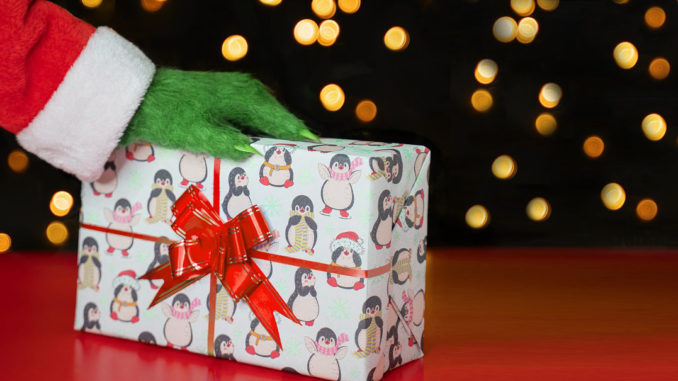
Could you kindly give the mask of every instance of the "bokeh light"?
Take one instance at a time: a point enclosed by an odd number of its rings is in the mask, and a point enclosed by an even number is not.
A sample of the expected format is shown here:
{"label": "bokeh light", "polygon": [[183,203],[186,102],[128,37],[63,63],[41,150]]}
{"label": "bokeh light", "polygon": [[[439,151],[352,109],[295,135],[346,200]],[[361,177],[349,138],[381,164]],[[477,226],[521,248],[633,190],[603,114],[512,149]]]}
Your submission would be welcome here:
{"label": "bokeh light", "polygon": [[545,11],[551,11],[555,10],[558,6],[559,4],[559,0],[537,0],[537,3],[540,8]]}
{"label": "bokeh light", "polygon": [[554,133],[557,128],[557,120],[552,114],[548,113],[542,113],[536,118],[535,123],[535,127],[538,133],[544,136],[548,136]]}
{"label": "bokeh light", "polygon": [[652,141],[656,141],[661,140],[664,136],[666,132],[667,128],[666,122],[662,116],[656,113],[652,113],[643,118],[641,125],[643,132],[648,139]]}
{"label": "bokeh light", "polygon": [[593,158],[598,158],[603,154],[605,146],[604,141],[600,137],[596,135],[592,135],[585,139],[582,147],[584,152],[588,157]]}
{"label": "bokeh light", "polygon": [[338,23],[333,20],[324,20],[319,26],[318,34],[317,39],[318,43],[323,46],[330,46],[334,44],[338,37],[340,32],[340,28]]}
{"label": "bokeh light", "polygon": [[513,10],[517,15],[522,16],[528,16],[533,13],[535,9],[535,5],[534,0],[511,0],[510,5]]}
{"label": "bokeh light", "polygon": [[49,224],[46,229],[46,234],[47,238],[52,244],[56,245],[60,245],[66,242],[69,235],[68,230],[62,222],[58,221],[54,221]]}
{"label": "bokeh light", "polygon": [[465,219],[468,226],[475,229],[480,229],[486,226],[489,222],[490,217],[489,213],[485,207],[481,205],[477,204],[470,207],[467,211],[465,215]]}
{"label": "bokeh light", "polygon": [[258,0],[263,4],[269,6],[274,6],[278,5],[283,1],[281,0]]}
{"label": "bokeh light", "polygon": [[104,0],[81,0],[82,4],[86,7],[91,8],[95,8],[101,5],[103,1]]}
{"label": "bokeh light", "polygon": [[494,60],[488,59],[481,59],[478,63],[475,69],[474,75],[477,81],[482,84],[489,84],[493,82],[498,72],[498,66]]}
{"label": "bokeh light", "polygon": [[513,18],[506,16],[497,19],[493,25],[493,34],[496,39],[501,42],[506,43],[510,42],[516,38],[518,26],[516,22]]}
{"label": "bokeh light", "polygon": [[297,42],[302,45],[309,45],[313,44],[316,40],[318,35],[318,26],[314,20],[308,19],[302,19],[296,23],[293,31],[294,37]]}
{"label": "bokeh light", "polygon": [[361,5],[361,0],[338,0],[338,5],[342,12],[349,14],[352,14],[358,11]]}
{"label": "bokeh light", "polygon": [[241,59],[247,54],[248,50],[248,44],[246,40],[243,36],[239,35],[231,35],[225,39],[222,45],[222,54],[227,60],[232,61],[236,61]]}
{"label": "bokeh light", "polygon": [[67,215],[71,209],[73,205],[74,200],[71,194],[65,191],[56,191],[52,197],[50,203],[50,211],[56,216],[61,217]]}
{"label": "bokeh light", "polygon": [[165,2],[166,1],[154,0],[141,0],[141,6],[145,11],[150,12],[155,12],[161,9]]}
{"label": "bokeh light", "polygon": [[384,43],[387,48],[394,51],[404,50],[409,44],[409,35],[405,29],[399,26],[394,26],[387,31],[384,36]]}
{"label": "bokeh light", "polygon": [[340,109],[343,105],[345,101],[345,96],[343,91],[339,85],[335,84],[328,84],[322,88],[319,96],[323,107],[329,111],[336,111]]}
{"label": "bokeh light", "polygon": [[478,89],[472,94],[471,98],[471,102],[472,106],[475,110],[480,112],[484,112],[488,110],[492,107],[493,103],[493,98],[490,92],[484,89]]}
{"label": "bokeh light", "polygon": [[541,221],[545,220],[549,218],[551,213],[551,207],[547,200],[541,197],[536,197],[529,201],[526,208],[526,213],[529,218],[534,221]]}
{"label": "bokeh light", "polygon": [[515,161],[511,156],[507,155],[499,155],[493,162],[491,166],[491,170],[494,176],[500,179],[509,179],[515,176],[517,169],[517,165]]}
{"label": "bokeh light", "polygon": [[24,151],[18,149],[11,151],[7,158],[9,168],[16,173],[20,173],[26,170],[28,166],[29,161],[28,157]]}
{"label": "bokeh light", "polygon": [[11,244],[12,242],[11,238],[8,234],[4,233],[0,233],[0,253],[2,253],[6,252],[11,248]]}
{"label": "bokeh light", "polygon": [[620,68],[625,69],[630,69],[634,67],[638,60],[638,52],[635,46],[631,43],[626,41],[620,43],[614,48],[613,52],[613,56],[615,61]]}
{"label": "bokeh light", "polygon": [[601,199],[605,207],[611,210],[617,210],[621,208],[624,204],[626,200],[626,194],[623,188],[619,184],[615,183],[609,183],[602,188],[601,195]]}
{"label": "bokeh light", "polygon": [[539,29],[538,23],[534,18],[530,17],[525,17],[519,21],[518,25],[517,40],[521,43],[526,44],[531,43],[535,39]]}
{"label": "bokeh light", "polygon": [[334,0],[312,0],[311,7],[314,13],[320,18],[326,19],[333,17],[336,11],[336,5]]}
{"label": "bokeh light", "polygon": [[547,83],[543,85],[540,91],[538,99],[542,106],[546,108],[552,108],[556,107],[559,103],[561,99],[562,95],[562,89],[558,84],[554,83]]}
{"label": "bokeh light", "polygon": [[657,29],[663,26],[666,19],[666,15],[664,11],[661,7],[657,6],[653,6],[648,9],[645,13],[644,19],[647,26],[653,29]]}
{"label": "bokeh light", "polygon": [[376,117],[377,113],[377,107],[375,103],[368,99],[366,99],[359,102],[356,107],[355,112],[356,116],[360,121],[365,122],[370,122]]}
{"label": "bokeh light", "polygon": [[656,216],[658,212],[658,207],[655,201],[648,198],[644,198],[638,203],[636,207],[636,216],[643,221],[649,221],[653,220]]}
{"label": "bokeh light", "polygon": [[661,57],[656,57],[658,58],[653,59],[650,64],[648,68],[649,73],[654,79],[661,80],[665,79],[669,75],[670,71],[670,63],[665,58]]}

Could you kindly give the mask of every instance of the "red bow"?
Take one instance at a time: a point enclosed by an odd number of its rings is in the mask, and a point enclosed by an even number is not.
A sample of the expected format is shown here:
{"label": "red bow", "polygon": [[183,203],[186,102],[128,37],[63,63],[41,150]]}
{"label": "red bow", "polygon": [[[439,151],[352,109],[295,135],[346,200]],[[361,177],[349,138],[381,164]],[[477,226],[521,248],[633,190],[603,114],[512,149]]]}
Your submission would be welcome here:
{"label": "red bow", "polygon": [[297,324],[300,322],[272,285],[268,279],[248,255],[252,248],[271,239],[272,235],[259,207],[255,205],[242,212],[226,223],[222,222],[219,215],[212,207],[205,195],[192,184],[177,200],[172,207],[172,212],[175,218],[171,228],[184,239],[169,246],[169,261],[145,273],[140,279],[153,280],[158,279],[164,281],[149,307],[149,308],[192,284],[206,275],[214,274],[237,303],[240,299],[244,299],[260,322],[280,347],[282,347],[273,311],[277,311]]}

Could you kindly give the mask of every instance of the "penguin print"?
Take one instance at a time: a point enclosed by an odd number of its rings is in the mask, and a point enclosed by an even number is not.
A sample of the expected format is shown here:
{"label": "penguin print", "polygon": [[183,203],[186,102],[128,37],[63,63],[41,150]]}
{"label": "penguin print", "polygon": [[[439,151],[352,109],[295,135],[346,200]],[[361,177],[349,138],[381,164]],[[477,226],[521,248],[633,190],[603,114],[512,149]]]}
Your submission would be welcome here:
{"label": "penguin print", "polygon": [[157,345],[156,339],[152,333],[147,331],[144,331],[140,333],[138,337],[138,341],[145,344]]}
{"label": "penguin print", "polygon": [[369,161],[372,172],[370,176],[369,176],[372,181],[382,177],[388,182],[392,182],[393,184],[397,184],[401,181],[402,175],[402,157],[399,151],[394,149],[389,149],[387,150],[379,150],[379,152],[384,152],[390,154],[390,156],[383,157],[372,157]]}
{"label": "penguin print", "polygon": [[313,254],[315,244],[317,240],[317,225],[314,219],[313,211],[314,207],[310,198],[304,195],[300,195],[293,198],[290,215],[285,232],[286,239],[288,244],[287,248],[285,249],[287,253],[292,253],[302,251],[309,254]]}
{"label": "penguin print", "polygon": [[288,299],[288,305],[296,317],[307,326],[312,326],[319,313],[319,307],[315,285],[316,279],[311,269],[299,267],[295,274],[295,289]]}
{"label": "penguin print", "polygon": [[389,190],[385,190],[379,195],[377,207],[378,211],[377,219],[374,224],[371,233],[371,238],[377,250],[382,249],[382,247],[390,248],[391,244],[393,225],[394,202]]}
{"label": "penguin print", "polygon": [[370,355],[380,353],[381,340],[382,338],[383,322],[381,316],[381,299],[377,296],[372,296],[364,302],[362,309],[363,313],[360,316],[360,322],[355,333],[355,341],[358,351],[353,354],[359,358],[364,358]]}
{"label": "penguin print", "polygon": [[379,359],[375,367],[369,372],[367,377],[367,381],[377,381],[382,379],[386,371],[388,371],[388,363],[386,357],[386,353],[382,352],[379,355]]}
{"label": "penguin print", "polygon": [[101,333],[100,318],[100,311],[95,303],[90,302],[85,305],[83,312],[83,320],[84,322],[81,331],[85,332],[94,333]]}
{"label": "penguin print", "polygon": [[146,220],[147,223],[152,224],[159,222],[164,222],[169,224],[172,215],[171,210],[171,206],[177,200],[173,192],[173,182],[171,174],[167,170],[161,169],[156,172],[154,176],[154,181],[150,195],[147,204],[147,209],[149,216]]}
{"label": "penguin print", "polygon": [[228,178],[229,190],[222,203],[222,208],[228,219],[231,219],[244,210],[252,206],[249,190],[247,186],[249,181],[247,175],[243,169],[239,167],[235,167],[230,172]]}
{"label": "penguin print", "polygon": [[197,308],[200,304],[200,300],[196,298],[191,302],[186,294],[180,293],[174,296],[171,305],[167,303],[163,303],[162,308],[163,313],[167,318],[163,330],[168,348],[176,347],[187,351],[187,347],[192,343],[193,336],[191,323],[196,323],[200,313]]}
{"label": "penguin print", "polygon": [[307,363],[307,368],[308,374],[315,377],[333,380],[341,380],[341,371],[339,363],[346,355],[348,351],[348,347],[341,345],[349,340],[347,335],[343,332],[338,338],[332,329],[326,327],[320,329],[317,334],[315,340],[309,337],[305,337],[305,344],[307,349],[311,354]]}
{"label": "penguin print", "polygon": [[136,273],[132,270],[124,270],[113,280],[114,296],[113,300],[110,304],[110,319],[124,322],[137,323],[139,320],[139,308],[137,304],[138,296],[139,284],[136,278]]}
{"label": "penguin print", "polygon": [[[147,272],[148,272],[169,260],[169,245],[170,239],[162,235],[154,244],[154,256],[151,262],[148,267]],[[149,280],[151,289],[158,289],[162,284],[163,280]]]}
{"label": "penguin print", "polygon": [[132,161],[151,162],[155,160],[153,144],[146,142],[138,142],[129,145],[125,147],[126,157],[127,159]]}
{"label": "penguin print", "polygon": [[[133,228],[139,221],[141,215],[135,214],[142,208],[141,203],[136,202],[133,207],[127,199],[121,198],[115,203],[113,211],[107,208],[104,209],[104,216],[109,222],[108,228],[128,232],[133,232]],[[129,254],[128,250],[132,247],[135,238],[107,232],[106,239],[109,246],[106,253],[111,254],[116,250],[120,250],[123,256],[127,257]]]}
{"label": "penguin print", "polygon": [[91,237],[86,237],[83,241],[78,268],[78,289],[91,288],[98,292],[99,288],[99,284],[101,280],[101,264],[99,258],[99,250],[97,241]]}
{"label": "penguin print", "polygon": [[[364,252],[363,245],[363,240],[359,238],[355,232],[345,232],[339,234],[330,246],[332,253],[332,261],[330,265],[356,269],[359,269],[362,263],[361,256]],[[333,287],[339,287],[345,289],[361,290],[364,286],[364,279],[346,275],[336,274],[327,272],[327,283]]]}
{"label": "penguin print", "polygon": [[268,357],[274,359],[280,356],[280,349],[277,344],[256,317],[253,319],[250,325],[250,330],[245,339],[246,345],[246,352],[252,355],[255,355],[263,357]]}
{"label": "penguin print", "polygon": [[[237,304],[223,285],[219,282],[217,282],[216,304],[215,319],[220,320],[222,319],[229,323],[233,323],[234,319],[233,319],[237,306]],[[209,295],[207,295],[207,306],[208,312],[211,308]]]}
{"label": "penguin print", "polygon": [[351,145],[355,145],[360,146],[364,145],[365,146],[383,146],[388,144],[388,143],[372,141],[354,141],[349,144]]}
{"label": "penguin print", "polygon": [[206,159],[207,155],[203,154],[196,154],[189,152],[184,152],[179,163],[179,170],[182,177],[181,186],[188,186],[192,181],[198,188],[203,189],[202,183],[206,180],[208,172],[207,171],[207,164]]}
{"label": "penguin print", "polygon": [[424,238],[420,240],[418,245],[417,248],[417,260],[420,264],[425,262],[426,258],[427,243],[427,239],[425,236]]}
{"label": "penguin print", "polygon": [[331,144],[320,144],[318,145],[314,145],[307,147],[308,151],[315,152],[327,153],[340,151],[344,149],[345,147],[339,145]]}
{"label": "penguin print", "polygon": [[424,320],[425,306],[425,297],[423,289],[420,289],[414,296],[412,299],[413,300],[412,307],[412,323],[416,326],[421,326]]}
{"label": "penguin print", "polygon": [[402,355],[401,357],[402,350],[402,346],[398,338],[398,329],[397,325],[392,327],[387,334],[387,340],[389,341],[388,360],[389,360],[388,367],[389,370],[394,368],[402,364]]}
{"label": "penguin print", "polygon": [[[401,308],[400,313],[403,318],[406,325],[411,327],[410,324],[414,324],[415,326],[419,326],[422,324],[424,317],[424,294],[423,290],[419,290],[413,298],[411,290],[404,291],[402,293],[403,304]],[[408,344],[411,348],[416,342],[415,338],[412,334],[409,339]]]}
{"label": "penguin print", "polygon": [[109,199],[117,186],[117,177],[116,166],[114,161],[115,155],[113,152],[106,162],[104,166],[104,170],[100,177],[97,180],[90,184],[94,195],[97,196],[103,194]]}
{"label": "penguin print", "polygon": [[401,215],[397,222],[399,226],[406,230],[413,227],[416,229],[420,229],[424,222],[424,192],[423,189],[415,192],[414,195],[407,197],[403,204],[403,208],[405,213]]}
{"label": "penguin print", "polygon": [[414,162],[414,169],[415,177],[418,177],[425,160],[426,156],[428,155],[430,151],[428,148],[424,147],[424,149],[417,148],[415,151],[417,155]]}
{"label": "penguin print", "polygon": [[392,153],[391,159],[390,172],[390,181],[394,184],[399,184],[402,178],[402,172],[403,163],[401,154],[398,150],[393,149],[389,150],[383,150]]}
{"label": "penguin print", "polygon": [[228,335],[222,334],[217,336],[215,340],[214,349],[215,353],[215,357],[219,358],[224,359],[235,361],[234,352],[234,345],[231,339]]}
{"label": "penguin print", "polygon": [[359,180],[361,171],[356,169],[362,164],[362,159],[358,157],[351,161],[347,155],[343,154],[336,154],[331,158],[329,168],[320,162],[318,165],[320,177],[324,180],[321,190],[322,201],[326,205],[320,214],[329,215],[334,210],[338,210],[341,218],[349,218],[348,210],[354,205],[354,195],[352,185]]}
{"label": "penguin print", "polygon": [[402,285],[412,278],[411,255],[411,250],[406,248],[402,248],[395,252],[392,258],[391,263],[391,270],[390,283],[396,283],[394,284]]}
{"label": "penguin print", "polygon": [[265,152],[265,162],[261,165],[259,173],[259,179],[260,183],[266,186],[270,185],[272,186],[290,188],[294,183],[294,174],[291,167],[292,161],[291,154],[288,148],[279,145],[272,147]]}

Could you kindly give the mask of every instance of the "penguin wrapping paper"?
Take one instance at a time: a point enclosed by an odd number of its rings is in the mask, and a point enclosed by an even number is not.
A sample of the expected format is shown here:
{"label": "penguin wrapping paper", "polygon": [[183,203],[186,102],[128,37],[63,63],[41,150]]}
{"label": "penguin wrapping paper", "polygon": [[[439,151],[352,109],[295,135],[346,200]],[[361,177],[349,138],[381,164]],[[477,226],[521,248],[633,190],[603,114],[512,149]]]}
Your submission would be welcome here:
{"label": "penguin wrapping paper", "polygon": [[[419,146],[323,138],[322,143],[296,142],[262,138],[251,145],[265,156],[254,155],[244,161],[237,162],[140,143],[120,148],[112,154],[99,181],[83,183],[75,329],[208,355],[211,348],[216,357],[327,379],[378,380],[389,370],[421,357],[423,337],[428,193],[429,149]],[[278,345],[244,300],[235,302],[228,290],[218,282],[210,303],[210,276],[204,277],[149,308],[163,281],[138,279],[169,260],[171,243],[181,240],[171,227],[173,203],[190,187],[198,187],[217,209],[224,223],[255,204],[259,206],[274,237],[255,249],[270,256],[252,258],[301,324],[275,314],[282,347]],[[210,308],[214,317],[214,332],[208,332]]]}

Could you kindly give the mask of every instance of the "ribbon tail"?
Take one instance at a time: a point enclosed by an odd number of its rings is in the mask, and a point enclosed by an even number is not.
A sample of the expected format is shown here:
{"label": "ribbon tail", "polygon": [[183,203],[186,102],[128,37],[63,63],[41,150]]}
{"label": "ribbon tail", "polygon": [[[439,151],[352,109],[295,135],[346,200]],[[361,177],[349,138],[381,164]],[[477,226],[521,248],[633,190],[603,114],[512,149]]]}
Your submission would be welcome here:
{"label": "ribbon tail", "polygon": [[163,282],[150,304],[148,308],[150,308],[161,302],[176,293],[192,284],[200,279],[200,277],[193,277],[185,279],[180,278],[178,279],[173,279],[170,264],[167,262],[151,270],[138,279],[151,280],[162,280]]}
{"label": "ribbon tail", "polygon": [[282,350],[282,346],[275,317],[273,312],[276,311],[296,323],[301,324],[290,308],[270,283],[268,279],[265,279],[246,299],[252,311],[261,323]]}

